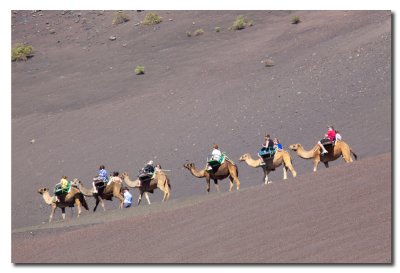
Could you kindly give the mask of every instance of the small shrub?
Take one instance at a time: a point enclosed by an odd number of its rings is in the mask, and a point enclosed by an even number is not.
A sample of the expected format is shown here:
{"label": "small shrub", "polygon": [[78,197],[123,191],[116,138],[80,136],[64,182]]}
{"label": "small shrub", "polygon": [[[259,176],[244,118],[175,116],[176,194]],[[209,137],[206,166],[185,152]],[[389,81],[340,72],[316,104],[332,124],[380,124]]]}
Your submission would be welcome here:
{"label": "small shrub", "polygon": [[153,25],[158,24],[162,22],[162,17],[161,17],[157,14],[153,12],[148,12],[150,13],[147,13],[144,19],[143,24],[148,25]]}
{"label": "small shrub", "polygon": [[112,22],[113,25],[121,24],[130,20],[128,16],[122,11],[118,11],[115,15]]}
{"label": "small shrub", "polygon": [[204,34],[204,30],[200,28],[201,29],[197,29],[193,34],[194,36],[198,36]]}
{"label": "small shrub", "polygon": [[144,68],[144,66],[137,66],[134,71],[136,75],[141,75],[145,73]]}
{"label": "small shrub", "polygon": [[297,24],[301,22],[300,17],[298,16],[296,16],[292,18],[292,24]]}
{"label": "small shrub", "polygon": [[33,47],[30,45],[22,43],[16,43],[12,49],[11,54],[12,52],[11,60],[14,61],[26,61],[28,58],[33,57]]}
{"label": "small shrub", "polygon": [[215,29],[215,32],[220,32],[221,30],[221,28],[219,27],[215,27],[214,31]]}
{"label": "small shrub", "polygon": [[252,21],[248,21],[243,15],[238,15],[240,16],[236,17],[235,21],[233,22],[232,29],[236,30],[240,30],[245,28],[248,27],[253,26],[253,22]]}

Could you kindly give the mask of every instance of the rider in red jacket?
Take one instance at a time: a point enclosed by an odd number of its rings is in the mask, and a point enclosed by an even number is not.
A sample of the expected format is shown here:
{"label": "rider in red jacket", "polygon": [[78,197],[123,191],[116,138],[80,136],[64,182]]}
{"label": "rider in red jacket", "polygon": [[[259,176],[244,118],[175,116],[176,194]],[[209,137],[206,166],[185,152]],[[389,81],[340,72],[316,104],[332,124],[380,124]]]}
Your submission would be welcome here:
{"label": "rider in red jacket", "polygon": [[331,142],[335,141],[336,137],[336,133],[333,127],[334,126],[328,126],[328,130],[326,134],[325,133],[325,138],[321,139],[318,143],[322,150],[321,154],[325,154],[328,153],[328,152],[323,145],[325,143]]}

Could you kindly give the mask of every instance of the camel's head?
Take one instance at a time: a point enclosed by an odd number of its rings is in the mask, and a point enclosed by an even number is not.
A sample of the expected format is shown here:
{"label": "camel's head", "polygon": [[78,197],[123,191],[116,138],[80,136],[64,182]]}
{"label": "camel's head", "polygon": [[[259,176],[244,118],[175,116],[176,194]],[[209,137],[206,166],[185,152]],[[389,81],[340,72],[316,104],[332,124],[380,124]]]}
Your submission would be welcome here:
{"label": "camel's head", "polygon": [[123,172],[121,175],[121,179],[125,179],[123,178],[128,177],[128,173],[127,172]]}
{"label": "camel's head", "polygon": [[40,188],[39,190],[38,188],[38,192],[39,194],[43,194],[45,192],[49,190],[46,188]]}
{"label": "camel's head", "polygon": [[239,161],[244,161],[250,157],[250,154],[247,153],[243,155],[239,158]]}
{"label": "camel's head", "polygon": [[297,151],[301,145],[299,144],[291,144],[291,146],[290,144],[288,148],[294,151]]}
{"label": "camel's head", "polygon": [[183,167],[189,169],[189,170],[194,167],[194,163],[187,163],[183,165]]}
{"label": "camel's head", "polygon": [[80,180],[76,178],[74,178],[72,182],[72,185],[77,186],[79,185],[77,184],[82,184]]}

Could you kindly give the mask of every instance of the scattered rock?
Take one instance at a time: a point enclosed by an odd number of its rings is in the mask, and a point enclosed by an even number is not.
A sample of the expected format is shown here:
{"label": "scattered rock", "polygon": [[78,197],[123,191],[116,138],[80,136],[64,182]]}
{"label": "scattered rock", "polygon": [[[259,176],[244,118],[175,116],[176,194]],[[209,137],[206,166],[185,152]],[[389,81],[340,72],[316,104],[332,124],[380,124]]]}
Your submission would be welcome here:
{"label": "scattered rock", "polygon": [[56,33],[55,29],[51,29],[49,30],[50,34],[55,34]]}
{"label": "scattered rock", "polygon": [[272,59],[268,59],[261,61],[262,64],[263,62],[266,67],[270,67],[274,66],[274,63]]}
{"label": "scattered rock", "polygon": [[29,142],[32,144],[34,144],[36,142],[35,139],[33,139]]}
{"label": "scattered rock", "polygon": [[111,36],[110,35],[109,40],[113,41],[116,40],[116,36]]}

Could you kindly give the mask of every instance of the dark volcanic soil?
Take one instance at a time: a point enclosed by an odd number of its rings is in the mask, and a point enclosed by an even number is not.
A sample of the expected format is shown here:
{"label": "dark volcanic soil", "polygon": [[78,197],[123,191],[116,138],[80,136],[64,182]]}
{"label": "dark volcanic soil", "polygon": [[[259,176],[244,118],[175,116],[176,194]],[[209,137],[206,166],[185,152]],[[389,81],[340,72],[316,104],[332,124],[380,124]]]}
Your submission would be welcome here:
{"label": "dark volcanic soil", "polygon": [[110,214],[99,214],[96,218],[87,216],[80,219],[18,230],[13,233],[12,259],[14,263],[192,263],[391,263],[391,154],[385,154],[380,156],[349,164],[332,168],[323,172],[323,179],[318,175],[309,173],[295,179],[278,181],[268,186],[254,186],[232,193],[214,194],[185,200],[178,199],[160,206],[146,206],[118,211],[114,211]]}
{"label": "dark volcanic soil", "polygon": [[[390,198],[392,122],[391,63],[391,12],[385,11],[158,11],[164,21],[155,27],[140,24],[147,12],[126,11],[131,21],[116,26],[111,24],[115,11],[17,11],[12,14],[12,42],[29,42],[35,49],[35,56],[26,62],[12,63],[12,196],[13,262],[60,262],[54,251],[62,252],[63,247],[55,247],[55,238],[62,233],[65,247],[77,244],[81,247],[65,258],[70,262],[391,262]],[[172,195],[171,204],[160,204],[162,195],[158,192],[151,196],[154,206],[133,207],[129,212],[117,211],[117,201],[106,203],[107,212],[84,212],[80,220],[67,220],[69,228],[45,229],[50,209],[36,192],[39,187],[52,188],[62,175],[80,178],[87,186],[101,163],[111,170],[128,171],[133,177],[149,158],[171,171]],[[239,165],[240,192],[205,195],[205,181],[193,177],[181,166],[188,161],[202,168],[212,143],[216,142],[235,162],[243,154],[249,152],[255,157],[265,131],[280,138],[284,146],[299,142],[309,150],[322,137],[329,123],[335,126],[359,157],[359,161],[349,166],[338,160],[327,170],[321,165],[317,174],[312,174],[312,162],[300,158],[291,152],[299,177],[283,183],[281,167],[270,176],[276,182],[269,188],[261,186],[262,173],[243,164]],[[135,249],[136,256],[113,256],[106,260],[96,254],[94,241],[118,252],[113,240]],[[239,31],[228,30],[236,16],[241,14],[253,21],[253,26]],[[132,70],[139,65],[145,66],[145,74],[137,77]],[[33,240],[29,232],[15,232],[27,226],[35,226]],[[188,37],[187,32],[204,29],[204,35]],[[54,246],[31,254],[40,244]],[[273,59],[274,67],[265,67],[262,60]],[[301,24],[290,24],[294,16],[300,16]],[[227,191],[228,181],[221,181],[221,191]],[[143,230],[152,234],[149,238],[142,235]],[[152,258],[145,256],[152,251],[156,252]],[[89,198],[89,206],[93,209],[94,201]],[[128,229],[131,236],[124,242]],[[58,210],[54,218],[61,218]]]}

